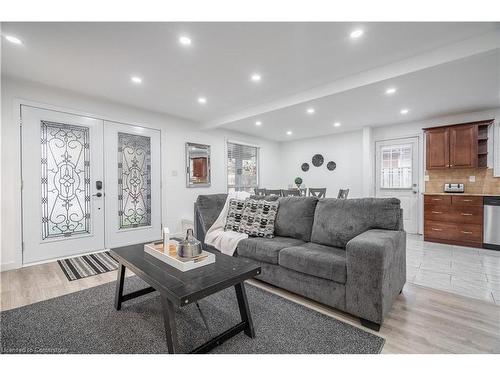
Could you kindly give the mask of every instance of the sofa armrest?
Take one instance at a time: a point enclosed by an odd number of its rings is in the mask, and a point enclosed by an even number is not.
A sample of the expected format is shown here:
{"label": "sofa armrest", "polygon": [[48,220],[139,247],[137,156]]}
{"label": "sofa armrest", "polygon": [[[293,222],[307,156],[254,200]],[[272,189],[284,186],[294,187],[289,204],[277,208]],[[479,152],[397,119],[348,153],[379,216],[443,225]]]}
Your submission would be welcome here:
{"label": "sofa armrest", "polygon": [[346,308],[348,312],[367,320],[380,324],[401,291],[406,281],[406,232],[401,230],[397,231],[389,230],[373,229],[360,234],[348,242],[346,246],[346,265],[347,269],[346,292]]}

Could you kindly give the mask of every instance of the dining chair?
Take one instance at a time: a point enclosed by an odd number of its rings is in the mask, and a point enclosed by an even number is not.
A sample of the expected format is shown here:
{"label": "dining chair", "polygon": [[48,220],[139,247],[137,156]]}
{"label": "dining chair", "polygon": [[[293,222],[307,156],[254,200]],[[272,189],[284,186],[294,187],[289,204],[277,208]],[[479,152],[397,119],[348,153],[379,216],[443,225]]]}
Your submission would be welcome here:
{"label": "dining chair", "polygon": [[290,196],[299,196],[301,195],[301,191],[298,189],[284,189],[282,190],[281,191],[281,196],[285,197]]}
{"label": "dining chair", "polygon": [[309,188],[309,196],[313,196],[319,198],[324,198],[326,195],[326,188]]}
{"label": "dining chair", "polygon": [[340,199],[347,199],[349,191],[349,189],[339,189],[338,196],[337,198]]}
{"label": "dining chair", "polygon": [[272,195],[281,196],[281,189],[276,189],[274,190],[270,189],[266,189],[266,195]]}
{"label": "dining chair", "polygon": [[260,189],[258,188],[254,188],[254,191],[255,195],[261,196],[265,196],[266,194],[266,189],[264,188]]}
{"label": "dining chair", "polygon": [[307,194],[307,188],[300,188],[300,195],[302,196],[306,196]]}

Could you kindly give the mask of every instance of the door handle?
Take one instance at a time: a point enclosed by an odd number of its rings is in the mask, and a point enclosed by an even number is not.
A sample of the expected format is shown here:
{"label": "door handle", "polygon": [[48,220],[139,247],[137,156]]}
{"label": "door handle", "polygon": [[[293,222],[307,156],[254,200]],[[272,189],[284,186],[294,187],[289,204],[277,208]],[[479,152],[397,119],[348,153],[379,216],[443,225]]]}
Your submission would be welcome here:
{"label": "door handle", "polygon": [[94,194],[92,195],[99,198],[102,197],[102,193],[100,192],[95,193],[97,194]]}

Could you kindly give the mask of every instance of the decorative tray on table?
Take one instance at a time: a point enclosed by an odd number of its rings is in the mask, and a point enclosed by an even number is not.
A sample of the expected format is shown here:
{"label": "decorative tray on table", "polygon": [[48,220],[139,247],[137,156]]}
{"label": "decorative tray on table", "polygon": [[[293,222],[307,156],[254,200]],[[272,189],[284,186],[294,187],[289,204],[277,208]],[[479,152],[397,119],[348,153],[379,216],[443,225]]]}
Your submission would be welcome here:
{"label": "decorative tray on table", "polygon": [[164,253],[163,241],[146,244],[144,246],[144,251],[158,259],[182,271],[187,271],[201,267],[215,262],[215,254],[205,251],[204,251],[198,256],[191,258],[182,258],[177,255],[177,243],[179,242],[172,238],[169,242],[169,249]]}

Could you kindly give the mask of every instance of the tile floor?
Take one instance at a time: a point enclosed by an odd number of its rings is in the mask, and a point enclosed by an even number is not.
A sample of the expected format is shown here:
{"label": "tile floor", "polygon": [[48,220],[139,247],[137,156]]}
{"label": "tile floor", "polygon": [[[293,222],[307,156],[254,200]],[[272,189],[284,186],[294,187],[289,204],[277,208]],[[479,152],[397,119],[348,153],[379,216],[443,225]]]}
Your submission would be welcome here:
{"label": "tile floor", "polygon": [[490,302],[500,305],[500,251],[489,250],[441,244],[423,241],[422,235],[407,235],[407,280],[412,283]]}

